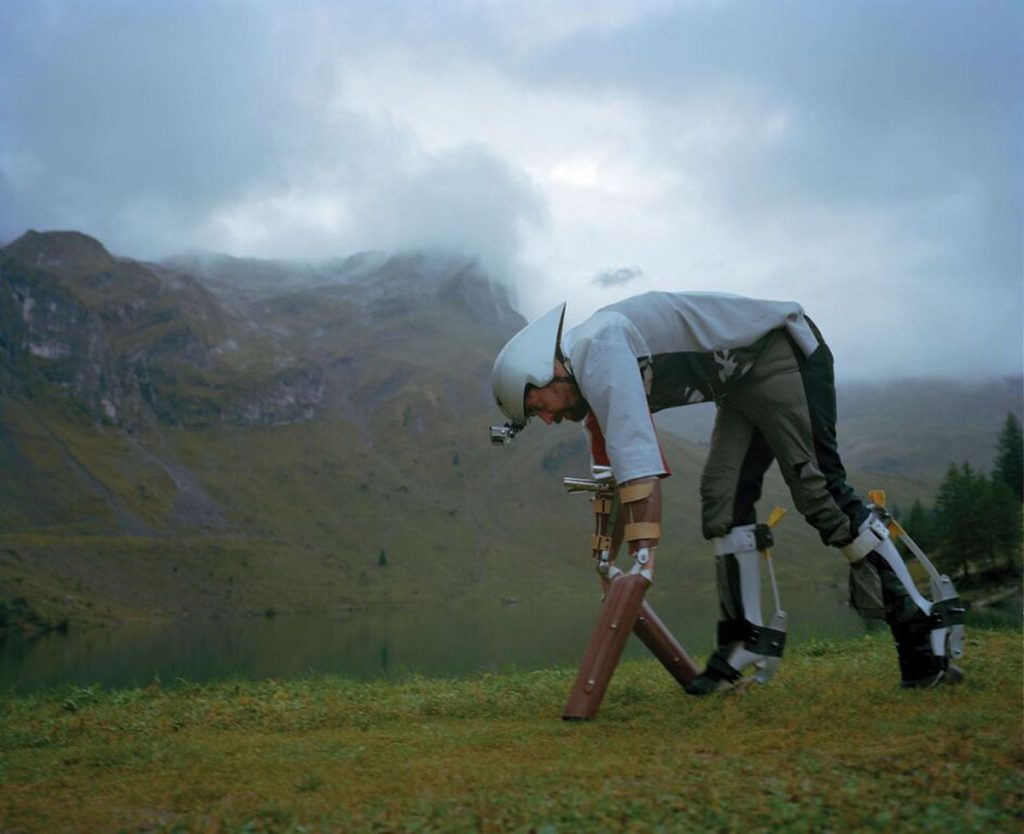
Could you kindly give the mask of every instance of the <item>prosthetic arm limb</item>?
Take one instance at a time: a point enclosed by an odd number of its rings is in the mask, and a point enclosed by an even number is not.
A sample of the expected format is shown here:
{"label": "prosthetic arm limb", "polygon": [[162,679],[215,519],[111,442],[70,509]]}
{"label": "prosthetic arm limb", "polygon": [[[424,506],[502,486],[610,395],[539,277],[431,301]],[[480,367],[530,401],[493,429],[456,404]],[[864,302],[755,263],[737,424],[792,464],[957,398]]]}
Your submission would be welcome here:
{"label": "prosthetic arm limb", "polygon": [[[614,534],[609,536],[609,520],[615,495],[614,486],[609,479],[593,500],[595,531],[592,541],[592,550],[605,592],[601,610],[563,714],[565,720],[583,720],[595,717],[628,638],[630,631],[634,631],[676,679],[684,683],[697,673],[693,663],[643,598],[653,580],[654,558],[660,534],[660,482],[655,477],[622,484],[618,490],[619,507]],[[620,535],[628,544],[632,564],[627,573],[612,565],[618,549]],[[566,486],[571,493],[598,483],[566,478]]]}
{"label": "prosthetic arm limb", "polygon": [[[679,684],[684,686],[697,675],[698,669],[689,655],[658,616],[646,598],[632,631]],[[619,552],[624,535],[625,513],[615,513],[611,546],[612,561]],[[605,591],[607,591],[607,582],[602,575]]]}

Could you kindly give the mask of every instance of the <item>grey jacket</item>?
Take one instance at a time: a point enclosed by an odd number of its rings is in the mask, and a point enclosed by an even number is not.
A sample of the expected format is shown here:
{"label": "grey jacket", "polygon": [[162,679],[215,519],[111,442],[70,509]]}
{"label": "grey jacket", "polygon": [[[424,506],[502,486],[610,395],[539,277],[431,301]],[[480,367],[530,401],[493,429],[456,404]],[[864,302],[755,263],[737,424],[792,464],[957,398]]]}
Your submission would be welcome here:
{"label": "grey jacket", "polygon": [[769,333],[784,327],[796,348],[806,356],[818,347],[818,339],[799,303],[763,300],[719,293],[682,293],[648,292],[602,308],[584,322],[562,334],[562,351],[599,427],[616,480],[620,482],[666,474],[650,414],[661,409],[724,398],[752,367]]}

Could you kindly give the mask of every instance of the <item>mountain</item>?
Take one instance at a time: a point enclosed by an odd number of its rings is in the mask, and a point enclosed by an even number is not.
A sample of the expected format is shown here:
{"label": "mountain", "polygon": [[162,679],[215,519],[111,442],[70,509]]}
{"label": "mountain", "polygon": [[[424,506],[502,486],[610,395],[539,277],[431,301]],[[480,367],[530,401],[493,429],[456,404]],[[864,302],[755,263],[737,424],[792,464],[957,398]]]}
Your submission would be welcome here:
{"label": "mountain", "polygon": [[[887,380],[873,383],[837,381],[837,428],[843,461],[850,470],[872,472],[884,477],[910,478],[932,491],[938,486],[951,463],[969,462],[977,471],[990,472],[996,456],[996,439],[1009,412],[1020,417],[1024,408],[1024,379],[1009,377],[968,380],[922,379]],[[658,427],[686,442],[705,447],[710,439],[715,413],[713,404],[666,411],[657,416]]]}
{"label": "mountain", "polygon": [[[558,475],[542,466],[561,441],[537,438],[502,454],[490,446],[484,430],[495,417],[487,381],[494,354],[523,321],[471,259],[439,254],[366,255],[319,270],[207,258],[194,275],[186,261],[147,264],[112,256],[98,242],[78,233],[29,233],[0,251],[0,600],[20,598],[74,618],[328,608],[475,593],[522,594],[521,550],[542,554],[550,539],[535,519],[555,515],[525,471],[536,468],[558,495]],[[530,559],[540,576],[550,573],[549,560]],[[570,444],[580,467],[585,465],[579,443]],[[275,291],[273,270],[287,277]]]}
{"label": "mountain", "polygon": [[[96,240],[75,232],[29,232],[0,251],[0,612],[31,610],[42,620],[98,621],[333,610],[374,604],[441,603],[454,598],[595,597],[588,546],[592,517],[585,499],[563,495],[561,476],[587,474],[587,455],[579,430],[571,426],[525,432],[506,448],[492,448],[484,430],[499,419],[488,385],[493,356],[524,321],[474,259],[442,252],[364,253],[320,264],[246,260],[202,253],[150,264],[112,255]],[[704,449],[665,430],[663,445],[677,475],[665,483],[666,528],[652,600],[714,593],[713,563],[700,537],[697,485]],[[779,530],[780,581],[833,587],[843,579],[843,562],[821,546],[814,531],[795,519]],[[930,496],[928,483],[905,477],[895,464],[891,471],[857,473],[861,487],[886,486],[900,503]],[[763,503],[792,506],[776,473],[769,480]],[[907,437],[913,429],[906,425],[886,437]],[[869,413],[884,426],[884,410]]]}

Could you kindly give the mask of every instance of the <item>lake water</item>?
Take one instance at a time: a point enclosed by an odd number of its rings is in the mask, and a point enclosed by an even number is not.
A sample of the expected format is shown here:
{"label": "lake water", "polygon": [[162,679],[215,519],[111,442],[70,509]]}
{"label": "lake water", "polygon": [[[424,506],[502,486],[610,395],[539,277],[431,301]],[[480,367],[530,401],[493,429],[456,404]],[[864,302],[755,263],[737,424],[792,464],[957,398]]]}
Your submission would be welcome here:
{"label": "lake water", "polygon": [[[561,604],[553,600],[465,605],[443,608],[427,606],[337,614],[188,622],[168,625],[114,626],[44,636],[33,641],[9,640],[0,644],[0,693],[21,692],[62,684],[120,686],[188,680],[291,678],[315,674],[334,674],[363,679],[387,677],[414,672],[431,676],[469,675],[512,668],[573,667],[579,662],[599,610],[598,600]],[[842,591],[828,587],[787,594],[785,601],[790,623],[789,646],[813,638],[838,639],[864,634],[863,622],[843,602]],[[685,599],[652,593],[648,601],[690,654],[702,656],[712,649],[717,607],[714,599]],[[630,639],[626,657],[644,657],[647,651],[636,639]]]}

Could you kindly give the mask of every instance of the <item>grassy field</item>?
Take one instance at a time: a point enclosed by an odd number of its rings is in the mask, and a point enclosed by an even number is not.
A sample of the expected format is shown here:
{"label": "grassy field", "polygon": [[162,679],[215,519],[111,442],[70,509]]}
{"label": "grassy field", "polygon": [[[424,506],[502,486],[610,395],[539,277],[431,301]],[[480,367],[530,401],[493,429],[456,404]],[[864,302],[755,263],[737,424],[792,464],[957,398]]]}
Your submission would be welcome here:
{"label": "grassy field", "polygon": [[113,831],[291,832],[314,831],[467,831],[1020,832],[1024,823],[1021,641],[1018,632],[974,629],[969,637],[965,684],[926,692],[899,691],[889,638],[878,633],[854,641],[806,644],[788,656],[778,677],[767,686],[709,699],[689,699],[654,662],[631,662],[619,668],[597,722],[564,724],[558,717],[574,671],[569,669],[503,673],[470,679],[408,679],[397,682],[355,682],[329,676],[307,680],[160,686],[123,690],[67,689],[5,699],[0,705],[0,832]]}

